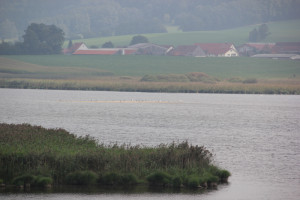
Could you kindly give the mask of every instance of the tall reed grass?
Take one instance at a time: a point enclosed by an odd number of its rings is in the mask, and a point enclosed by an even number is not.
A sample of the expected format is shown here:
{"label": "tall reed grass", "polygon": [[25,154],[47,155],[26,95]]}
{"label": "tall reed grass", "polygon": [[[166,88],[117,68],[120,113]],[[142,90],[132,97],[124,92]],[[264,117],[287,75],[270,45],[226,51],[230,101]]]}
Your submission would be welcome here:
{"label": "tall reed grass", "polygon": [[[25,124],[16,125],[12,124],[0,124],[0,179],[3,179],[5,183],[12,183],[18,177],[29,174],[33,177],[49,177],[50,179],[40,181],[43,183],[52,180],[54,184],[81,184],[85,185],[98,183],[99,184],[135,184],[143,182],[156,183],[161,183],[155,179],[158,179],[164,174],[167,178],[163,178],[163,184],[176,185],[191,177],[199,179],[208,173],[212,176],[220,176],[222,170],[212,164],[213,156],[204,146],[194,146],[184,142],[178,144],[174,143],[168,145],[162,144],[156,147],[135,146],[125,145],[107,145],[101,144],[96,140],[88,136],[84,137],[78,137],[62,129],[46,129],[42,127]],[[226,174],[221,174],[228,177],[230,173]],[[21,178],[17,180],[25,180]]]}
{"label": "tall reed grass", "polygon": [[299,80],[270,80],[264,81],[264,80],[248,83],[242,80],[241,82],[232,82],[232,80],[226,81],[220,81],[215,83],[193,82],[143,82],[133,78],[114,77],[116,78],[105,79],[97,80],[99,79],[91,80],[60,80],[16,79],[0,79],[0,88],[11,88],[34,89],[45,89],[68,90],[84,90],[107,91],[117,91],[140,92],[155,92],[178,93],[212,93],[247,94],[293,94],[300,95],[300,84]]}

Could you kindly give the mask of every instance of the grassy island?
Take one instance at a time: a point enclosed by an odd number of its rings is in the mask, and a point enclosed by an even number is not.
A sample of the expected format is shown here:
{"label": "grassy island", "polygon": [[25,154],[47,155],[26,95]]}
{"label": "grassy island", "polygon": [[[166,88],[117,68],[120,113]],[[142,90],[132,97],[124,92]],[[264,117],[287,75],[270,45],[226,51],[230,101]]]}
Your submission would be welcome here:
{"label": "grassy island", "polygon": [[102,185],[123,186],[144,184],[153,186],[170,187],[204,188],[215,187],[220,183],[226,182],[231,173],[212,164],[212,155],[204,146],[194,146],[184,142],[177,144],[161,145],[154,147],[123,145],[109,145],[99,144],[98,141],[88,136],[82,137],[78,137],[62,129],[48,129],[38,126],[33,126],[26,124],[15,125],[11,124],[0,124],[0,184],[10,185],[14,185],[22,187],[32,187],[37,186],[44,187],[48,187],[52,185],[93,185],[101,187]]}

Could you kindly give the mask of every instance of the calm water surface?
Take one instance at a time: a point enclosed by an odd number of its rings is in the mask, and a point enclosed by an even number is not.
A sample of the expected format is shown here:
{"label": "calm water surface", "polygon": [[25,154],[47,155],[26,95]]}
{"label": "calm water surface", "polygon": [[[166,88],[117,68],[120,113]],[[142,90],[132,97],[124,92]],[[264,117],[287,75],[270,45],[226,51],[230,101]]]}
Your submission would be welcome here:
{"label": "calm water surface", "polygon": [[195,145],[204,145],[215,154],[215,163],[231,171],[230,184],[221,186],[215,191],[207,192],[203,194],[191,193],[162,193],[158,192],[130,193],[98,193],[92,192],[66,193],[56,192],[34,193],[0,194],[0,199],[43,199],[47,200],[70,199],[174,199],[247,199],[300,199],[300,96],[262,95],[194,94],[133,93],[119,92],[67,91],[0,89],[0,122],[11,123],[28,123],[49,128],[63,128],[77,135],[91,135],[104,144],[115,143],[127,143],[153,146],[163,143],[180,142],[186,140]]}

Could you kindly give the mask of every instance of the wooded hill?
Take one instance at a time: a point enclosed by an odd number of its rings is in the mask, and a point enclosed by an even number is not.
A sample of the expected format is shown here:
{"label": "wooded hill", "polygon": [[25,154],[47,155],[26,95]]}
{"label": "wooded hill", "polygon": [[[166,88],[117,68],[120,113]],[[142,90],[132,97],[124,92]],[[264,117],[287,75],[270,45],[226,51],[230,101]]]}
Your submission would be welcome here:
{"label": "wooded hill", "polygon": [[299,11],[300,5],[300,1],[290,0],[215,0],[163,0],[88,0],[45,0],[41,1],[33,0],[0,0],[0,35],[1,39],[22,38],[24,31],[29,24],[33,22],[38,23],[53,24],[64,30],[67,38],[74,39],[116,35],[151,33],[159,33],[166,32],[166,25],[179,26],[182,31],[217,30],[224,29],[265,22],[290,19],[299,19],[300,15]]}

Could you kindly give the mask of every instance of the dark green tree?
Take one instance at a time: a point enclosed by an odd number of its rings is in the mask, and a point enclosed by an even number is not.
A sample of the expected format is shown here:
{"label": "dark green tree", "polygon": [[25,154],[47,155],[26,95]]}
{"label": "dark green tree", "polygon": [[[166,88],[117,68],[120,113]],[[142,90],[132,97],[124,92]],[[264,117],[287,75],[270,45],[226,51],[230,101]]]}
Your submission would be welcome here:
{"label": "dark green tree", "polygon": [[64,32],[59,28],[54,25],[49,25],[32,23],[25,31],[25,35],[23,36],[24,40],[24,44],[23,45],[25,53],[30,54],[60,54],[62,49],[62,45],[64,41]]}
{"label": "dark green tree", "polygon": [[148,43],[149,42],[147,37],[140,35],[136,35],[138,36],[134,36],[131,41],[130,44],[131,45],[142,43]]}
{"label": "dark green tree", "polygon": [[105,42],[102,46],[102,48],[114,48],[114,44],[110,41],[109,42]]}
{"label": "dark green tree", "polygon": [[259,38],[258,32],[256,28],[255,28],[250,32],[249,33],[249,41],[252,42],[256,42],[260,39]]}
{"label": "dark green tree", "polygon": [[252,42],[258,42],[267,38],[267,36],[271,34],[269,31],[269,29],[267,25],[268,24],[263,24],[259,26],[257,30],[257,28],[255,28],[250,32],[249,33],[249,41]]}
{"label": "dark green tree", "polygon": [[268,24],[263,24],[259,26],[258,30],[259,36],[261,40],[265,39],[268,35],[270,35],[269,29],[267,25]]}
{"label": "dark green tree", "polygon": [[73,43],[71,39],[70,39],[68,44],[68,48],[71,48],[73,45]]}

